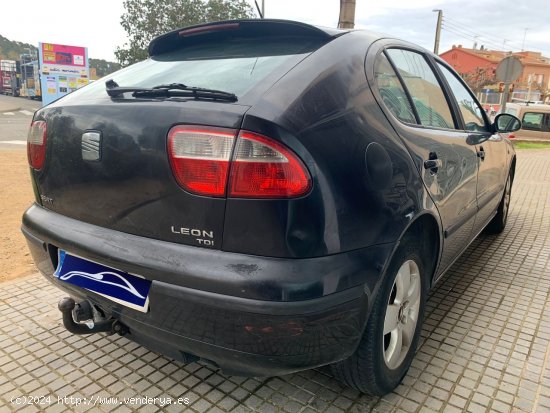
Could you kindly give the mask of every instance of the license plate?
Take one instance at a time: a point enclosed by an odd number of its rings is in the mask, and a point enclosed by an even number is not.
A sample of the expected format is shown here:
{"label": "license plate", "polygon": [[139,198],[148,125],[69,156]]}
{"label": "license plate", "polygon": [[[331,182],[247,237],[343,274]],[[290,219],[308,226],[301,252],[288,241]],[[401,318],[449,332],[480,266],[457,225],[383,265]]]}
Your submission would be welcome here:
{"label": "license plate", "polygon": [[96,293],[115,302],[139,311],[144,312],[148,311],[149,300],[148,296],[151,283],[152,282],[143,278],[75,256],[69,254],[65,251],[59,250],[59,257],[58,266],[54,274],[60,281],[74,285]]}

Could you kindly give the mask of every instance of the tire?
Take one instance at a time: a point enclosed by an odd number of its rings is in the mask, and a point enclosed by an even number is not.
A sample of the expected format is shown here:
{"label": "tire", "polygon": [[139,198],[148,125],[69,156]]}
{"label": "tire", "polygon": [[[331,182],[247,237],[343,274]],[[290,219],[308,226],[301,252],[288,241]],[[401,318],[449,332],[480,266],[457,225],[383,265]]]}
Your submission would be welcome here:
{"label": "tire", "polygon": [[[405,375],[414,357],[419,339],[422,325],[429,278],[425,271],[426,266],[413,240],[403,240],[390,265],[374,302],[368,322],[360,342],[354,354],[347,359],[331,366],[334,376],[348,386],[373,396],[381,396],[390,392],[397,387]],[[410,287],[416,286],[405,291],[408,273]],[[401,339],[401,347],[398,346]]]}
{"label": "tire", "polygon": [[486,231],[491,234],[498,234],[502,233],[506,226],[507,222],[508,215],[511,196],[511,192],[512,182],[511,174],[509,174],[507,180],[502,198],[497,209],[497,213],[489,223],[486,228]]}

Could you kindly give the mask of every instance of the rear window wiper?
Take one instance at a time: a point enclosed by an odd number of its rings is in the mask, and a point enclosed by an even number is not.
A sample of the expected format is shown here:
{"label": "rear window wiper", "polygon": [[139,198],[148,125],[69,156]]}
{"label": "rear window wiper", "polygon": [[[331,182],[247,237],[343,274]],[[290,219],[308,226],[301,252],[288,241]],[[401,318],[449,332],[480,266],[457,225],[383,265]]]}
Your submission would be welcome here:
{"label": "rear window wiper", "polygon": [[131,93],[135,97],[188,97],[196,99],[201,99],[224,100],[234,102],[238,100],[237,96],[232,93],[206,88],[192,87],[180,83],[162,84],[151,88],[129,87],[121,87],[113,80],[106,81],[106,90],[109,96],[113,97],[117,97],[125,93]]}

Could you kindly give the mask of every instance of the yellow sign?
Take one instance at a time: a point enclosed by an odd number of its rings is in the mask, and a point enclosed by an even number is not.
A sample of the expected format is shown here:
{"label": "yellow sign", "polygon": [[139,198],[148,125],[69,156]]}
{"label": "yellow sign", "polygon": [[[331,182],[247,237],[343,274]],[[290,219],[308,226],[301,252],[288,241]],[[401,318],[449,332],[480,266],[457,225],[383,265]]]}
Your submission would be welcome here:
{"label": "yellow sign", "polygon": [[77,88],[83,87],[84,86],[88,84],[88,79],[83,78],[79,78],[78,80],[77,78]]}
{"label": "yellow sign", "polygon": [[44,60],[50,61],[53,60],[55,61],[55,54],[52,50],[52,52],[48,51],[49,52],[44,52]]}

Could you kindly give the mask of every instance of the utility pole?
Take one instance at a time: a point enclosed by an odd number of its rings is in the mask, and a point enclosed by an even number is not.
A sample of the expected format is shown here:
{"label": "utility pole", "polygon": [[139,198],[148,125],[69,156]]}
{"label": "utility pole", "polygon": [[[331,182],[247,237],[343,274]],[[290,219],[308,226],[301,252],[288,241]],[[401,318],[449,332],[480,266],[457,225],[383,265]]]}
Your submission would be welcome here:
{"label": "utility pole", "polygon": [[338,28],[349,28],[354,29],[355,13],[355,8],[356,0],[340,0],[340,13],[339,17]]}
{"label": "utility pole", "polygon": [[433,12],[437,12],[438,14],[436,30],[435,36],[434,49],[434,54],[438,55],[439,51],[440,39],[441,30],[443,17],[443,13],[441,9],[434,9]]}

